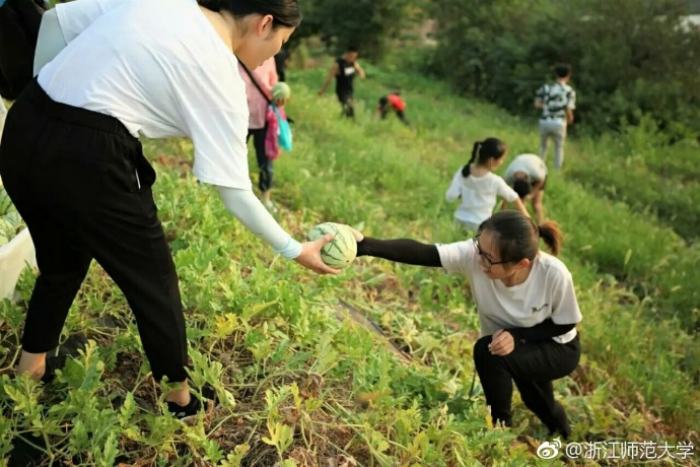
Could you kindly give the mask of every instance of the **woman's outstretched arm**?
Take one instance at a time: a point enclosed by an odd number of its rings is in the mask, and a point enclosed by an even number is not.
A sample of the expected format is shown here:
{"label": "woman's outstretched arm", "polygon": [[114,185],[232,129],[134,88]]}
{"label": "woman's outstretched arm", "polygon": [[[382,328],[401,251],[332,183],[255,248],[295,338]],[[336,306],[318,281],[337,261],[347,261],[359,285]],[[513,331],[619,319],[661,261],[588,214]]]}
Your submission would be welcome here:
{"label": "woman's outstretched arm", "polygon": [[442,266],[436,245],[432,244],[426,244],[410,239],[397,239],[385,240],[365,237],[357,243],[358,249],[357,256],[371,256],[383,258],[392,261],[408,264],[432,267],[440,267]]}

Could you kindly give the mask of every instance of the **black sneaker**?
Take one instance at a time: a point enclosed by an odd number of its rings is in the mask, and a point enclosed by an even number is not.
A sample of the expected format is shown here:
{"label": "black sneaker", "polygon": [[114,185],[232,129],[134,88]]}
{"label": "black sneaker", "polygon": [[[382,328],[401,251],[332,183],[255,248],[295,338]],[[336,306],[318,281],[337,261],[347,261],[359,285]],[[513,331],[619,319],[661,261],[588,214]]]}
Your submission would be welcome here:
{"label": "black sneaker", "polygon": [[201,391],[204,400],[201,399],[190,391],[190,401],[186,406],[182,406],[174,402],[167,401],[168,410],[177,418],[182,419],[195,415],[205,407],[207,399],[216,403],[216,394],[214,389],[210,385],[205,385]]}
{"label": "black sneaker", "polygon": [[190,393],[190,402],[185,406],[181,406],[174,402],[167,401],[168,411],[172,413],[175,418],[182,419],[191,416],[196,415],[200,410],[202,406],[201,402],[194,394]]}
{"label": "black sneaker", "polygon": [[556,425],[555,427],[549,427],[550,431],[550,436],[555,434],[557,431],[563,439],[567,440],[571,434],[571,430],[568,421],[564,408],[557,402],[555,402],[555,407],[552,415]]}
{"label": "black sneaker", "polygon": [[56,370],[64,367],[66,360],[66,355],[61,355],[57,356],[48,356],[46,359],[46,363],[44,375],[41,377],[40,381],[46,384],[52,383],[56,376]]}
{"label": "black sneaker", "polygon": [[63,368],[68,357],[73,357],[79,354],[79,350],[85,347],[87,343],[87,337],[81,334],[72,334],[60,345],[58,347],[47,353],[46,362],[46,368],[44,374],[40,380],[46,384],[52,383],[55,378],[55,370]]}

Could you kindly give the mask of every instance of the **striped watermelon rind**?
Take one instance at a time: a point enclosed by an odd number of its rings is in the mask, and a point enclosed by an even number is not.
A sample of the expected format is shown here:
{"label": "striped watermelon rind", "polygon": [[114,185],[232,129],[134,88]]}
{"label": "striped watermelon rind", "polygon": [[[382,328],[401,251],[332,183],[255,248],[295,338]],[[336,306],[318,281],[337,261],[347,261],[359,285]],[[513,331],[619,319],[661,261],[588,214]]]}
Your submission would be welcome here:
{"label": "striped watermelon rind", "polygon": [[334,234],[334,239],[323,247],[321,251],[321,257],[325,264],[331,267],[341,269],[348,267],[355,259],[357,252],[357,244],[353,234],[349,226],[331,222],[326,222],[317,225],[310,230],[308,234],[308,238],[313,241],[327,234]]}

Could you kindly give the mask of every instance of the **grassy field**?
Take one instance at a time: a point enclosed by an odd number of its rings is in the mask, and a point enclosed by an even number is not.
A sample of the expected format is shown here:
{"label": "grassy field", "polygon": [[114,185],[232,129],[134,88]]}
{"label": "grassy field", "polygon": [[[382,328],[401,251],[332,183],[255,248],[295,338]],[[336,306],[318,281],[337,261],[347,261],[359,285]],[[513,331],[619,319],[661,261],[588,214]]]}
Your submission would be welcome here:
{"label": "grassy field", "polygon": [[[472,346],[478,334],[478,320],[464,280],[438,271],[362,258],[338,277],[318,277],[278,257],[228,215],[212,189],[198,185],[188,172],[192,146],[186,141],[146,142],[145,147],[159,174],[154,193],[177,265],[186,312],[194,385],[212,384],[221,401],[217,409],[186,425],[167,415],[157,384],[151,379],[131,313],[118,289],[95,264],[71,311],[62,339],[89,339],[55,383],[46,387],[12,376],[25,310],[34,279],[29,271],[21,279],[19,303],[0,302],[0,430],[0,459],[7,458],[12,439],[21,436],[44,446],[46,460],[72,465],[275,465],[493,465],[552,465],[534,454],[547,432],[516,398],[514,429],[491,428],[471,359]],[[557,396],[568,410],[576,441],[623,440],[697,444],[700,421],[700,349],[692,330],[698,321],[697,267],[700,251],[679,223],[692,224],[681,201],[671,205],[672,215],[661,214],[654,197],[645,198],[634,190],[662,191],[668,178],[693,186],[684,169],[698,171],[690,161],[674,160],[665,177],[647,177],[644,184],[633,184],[624,157],[616,157],[609,141],[571,143],[564,172],[552,174],[544,201],[549,215],[560,223],[567,237],[562,258],[572,270],[584,319],[580,327],[583,351],[581,364],[571,377],[556,381]],[[278,220],[299,239],[317,222],[329,220],[353,224],[372,237],[409,237],[441,243],[463,239],[443,196],[453,172],[467,160],[473,141],[492,135],[507,141],[511,154],[535,151],[538,137],[531,123],[509,116],[484,102],[454,97],[448,88],[416,76],[368,67],[369,79],[358,84],[358,121],[341,121],[334,96],[316,97],[324,71],[291,72],[294,99],[287,112],[296,119],[294,153],[283,155],[276,165]],[[380,123],[371,115],[378,95],[397,85],[405,92],[413,128],[406,128],[393,118]],[[655,174],[664,157],[636,148],[637,166]],[[377,322],[387,339],[381,339],[349,318],[354,312]],[[601,174],[615,190],[597,187],[595,173]],[[671,463],[694,465],[697,457]],[[399,359],[395,346],[408,356]]]}

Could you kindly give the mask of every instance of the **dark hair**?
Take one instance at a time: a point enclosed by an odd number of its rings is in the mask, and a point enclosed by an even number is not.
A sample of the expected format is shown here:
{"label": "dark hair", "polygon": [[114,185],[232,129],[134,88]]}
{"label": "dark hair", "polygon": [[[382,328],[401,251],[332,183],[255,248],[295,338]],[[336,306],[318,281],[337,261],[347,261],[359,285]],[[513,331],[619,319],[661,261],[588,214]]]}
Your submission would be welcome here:
{"label": "dark hair", "polygon": [[533,261],[539,250],[539,239],[542,238],[554,256],[558,255],[562,245],[562,234],[557,224],[552,221],[548,221],[539,226],[530,218],[519,211],[513,210],[503,210],[495,214],[480,225],[477,232],[490,231],[494,236],[494,240],[502,260],[517,262],[525,258]]}
{"label": "dark hair", "polygon": [[464,177],[468,177],[470,173],[470,165],[475,162],[479,165],[486,163],[489,159],[499,159],[505,154],[507,147],[504,142],[496,138],[491,137],[481,141],[475,142],[473,148],[470,160],[462,169],[462,174]]}
{"label": "dark hair", "polygon": [[522,199],[523,199],[532,192],[532,187],[530,183],[526,179],[522,178],[516,178],[513,182],[513,189],[518,195]]}
{"label": "dark hair", "polygon": [[359,52],[359,50],[357,46],[355,45],[348,45],[346,49],[346,52],[351,53],[355,53]]}
{"label": "dark hair", "polygon": [[564,78],[570,75],[571,73],[571,66],[567,64],[561,63],[554,66],[554,71],[555,75],[559,78]]}
{"label": "dark hair", "polygon": [[302,16],[298,0],[197,0],[199,5],[213,11],[220,11],[224,10],[230,12],[234,17],[239,18],[253,14],[270,15],[274,18],[273,25],[276,27],[283,26],[297,28],[301,22]]}

